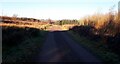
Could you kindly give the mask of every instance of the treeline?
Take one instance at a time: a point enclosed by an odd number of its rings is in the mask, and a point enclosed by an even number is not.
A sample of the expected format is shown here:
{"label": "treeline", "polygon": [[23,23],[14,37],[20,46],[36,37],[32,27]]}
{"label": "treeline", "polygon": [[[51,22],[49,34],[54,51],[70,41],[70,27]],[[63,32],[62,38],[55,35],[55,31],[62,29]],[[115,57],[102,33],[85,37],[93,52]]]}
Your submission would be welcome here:
{"label": "treeline", "polygon": [[[4,16],[0,16],[0,21],[4,23],[8,23],[9,25],[9,23],[18,24],[25,24],[29,25],[34,24],[34,22],[42,24],[46,24],[50,23],[50,20],[48,19],[43,20],[45,19],[37,19],[33,18],[19,17],[14,17]],[[32,22],[33,22],[33,23],[32,24]]]}
{"label": "treeline", "polygon": [[0,16],[0,19],[4,20],[2,21],[6,20],[13,21],[17,20],[26,21],[38,21],[39,22],[41,20],[32,18],[20,17],[12,17],[4,16]]}
{"label": "treeline", "polygon": [[21,17],[14,17],[4,16],[0,16],[0,21],[8,23],[11,21],[13,22],[18,21],[27,21],[36,22],[49,23],[54,21],[50,19],[37,19],[33,18]]}
{"label": "treeline", "polygon": [[104,48],[106,48],[115,53],[119,55],[120,57],[120,51],[119,53],[120,49],[120,42],[119,44],[120,40],[120,20],[118,16],[118,13],[109,12],[108,14],[94,14],[96,15],[86,17],[80,21],[82,22],[78,23],[81,25],[77,26],[72,27],[74,28],[69,29],[74,32],[80,34],[78,35],[83,36],[90,40],[97,42],[97,44],[101,44]]}
{"label": "treeline", "polygon": [[54,23],[55,24],[59,25],[72,24],[79,24],[78,20],[74,20],[62,19],[64,20],[59,20]]}

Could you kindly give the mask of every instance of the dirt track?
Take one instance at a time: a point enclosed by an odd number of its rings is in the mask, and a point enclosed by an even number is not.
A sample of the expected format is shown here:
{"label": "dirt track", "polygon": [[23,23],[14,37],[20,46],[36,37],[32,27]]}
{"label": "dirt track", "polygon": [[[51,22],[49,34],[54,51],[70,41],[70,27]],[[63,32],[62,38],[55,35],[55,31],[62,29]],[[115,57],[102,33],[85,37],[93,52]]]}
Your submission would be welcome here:
{"label": "dirt track", "polygon": [[61,28],[56,26],[52,26],[51,28],[50,26],[50,31],[45,42],[43,46],[40,54],[39,55],[38,57],[37,55],[36,62],[96,62],[100,63],[101,61],[91,53],[85,49],[81,46],[79,45],[69,37],[66,31],[60,31]]}

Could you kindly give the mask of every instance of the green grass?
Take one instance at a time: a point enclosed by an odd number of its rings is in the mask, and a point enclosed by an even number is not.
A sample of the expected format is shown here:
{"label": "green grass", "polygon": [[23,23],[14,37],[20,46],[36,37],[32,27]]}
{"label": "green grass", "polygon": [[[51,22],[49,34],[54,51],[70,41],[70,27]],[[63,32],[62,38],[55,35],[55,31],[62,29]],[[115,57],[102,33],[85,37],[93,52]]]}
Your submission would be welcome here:
{"label": "green grass", "polygon": [[34,37],[32,35],[31,37],[25,36],[26,37],[24,41],[20,42],[20,44],[12,47],[6,51],[3,52],[3,58],[2,56],[3,62],[25,62],[30,60],[32,56],[38,53],[38,51],[39,53],[44,41],[47,34],[47,31],[42,31],[40,30],[38,35]]}
{"label": "green grass", "polygon": [[80,35],[72,31],[68,31],[68,32],[73,39],[77,42],[78,42],[78,44],[82,45],[82,46],[91,52],[96,56],[101,59],[104,63],[106,63],[111,62],[108,64],[114,64],[112,63],[116,64],[120,63],[119,60],[118,55],[115,54],[111,52],[103,46],[103,44],[99,42],[92,41],[86,38],[87,37],[79,36]]}

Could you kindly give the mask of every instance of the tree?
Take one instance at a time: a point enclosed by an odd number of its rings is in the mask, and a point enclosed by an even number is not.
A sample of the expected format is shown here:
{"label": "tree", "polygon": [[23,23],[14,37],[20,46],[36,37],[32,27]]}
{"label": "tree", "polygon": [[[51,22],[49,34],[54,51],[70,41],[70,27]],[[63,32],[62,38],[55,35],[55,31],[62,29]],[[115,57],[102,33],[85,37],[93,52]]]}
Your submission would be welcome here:
{"label": "tree", "polygon": [[17,14],[13,14],[13,20],[16,21],[17,19],[18,14],[17,16]]}

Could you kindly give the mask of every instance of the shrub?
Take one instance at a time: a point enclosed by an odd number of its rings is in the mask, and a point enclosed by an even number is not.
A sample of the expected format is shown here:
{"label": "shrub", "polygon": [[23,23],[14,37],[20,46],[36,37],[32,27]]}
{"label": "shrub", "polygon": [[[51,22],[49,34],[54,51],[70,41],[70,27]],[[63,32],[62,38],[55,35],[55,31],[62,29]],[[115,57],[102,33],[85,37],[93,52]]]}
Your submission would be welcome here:
{"label": "shrub", "polygon": [[15,26],[11,27],[3,26],[2,29],[2,33],[3,45],[2,43],[3,47],[7,47],[5,46],[10,47],[11,47],[21,44],[21,42],[28,38],[35,37],[39,36],[40,34],[40,30],[39,29],[24,27],[26,28],[14,27]]}

